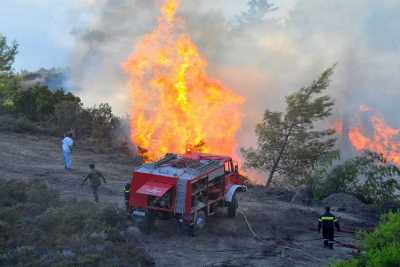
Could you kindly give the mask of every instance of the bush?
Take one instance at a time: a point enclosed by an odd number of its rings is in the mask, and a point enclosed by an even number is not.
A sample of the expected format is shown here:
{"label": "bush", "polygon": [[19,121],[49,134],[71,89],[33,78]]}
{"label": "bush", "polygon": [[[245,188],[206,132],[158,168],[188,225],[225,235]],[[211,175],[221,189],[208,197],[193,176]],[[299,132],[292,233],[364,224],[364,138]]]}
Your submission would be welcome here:
{"label": "bush", "polygon": [[120,123],[118,118],[113,115],[111,105],[104,103],[89,109],[91,116],[91,133],[90,135],[94,142],[97,148],[107,147],[111,146],[112,140],[112,134],[114,129],[118,128]]}
{"label": "bush", "polygon": [[383,216],[380,223],[372,233],[364,234],[363,238],[360,242],[360,246],[364,253],[362,253],[355,258],[344,262],[333,264],[332,267],[396,267],[400,266],[400,214],[389,213]]}
{"label": "bush", "polygon": [[394,178],[400,174],[400,170],[394,165],[389,163],[380,155],[370,152],[366,152],[362,155],[354,158],[347,161],[342,164],[335,167],[324,175],[320,171],[313,179],[313,186],[314,196],[320,199],[328,196],[334,193],[346,193],[354,195],[365,203],[374,205],[381,209],[385,203],[399,201],[399,196],[397,190],[400,190],[400,185]]}
{"label": "bush", "polygon": [[54,92],[50,90],[47,86],[41,86],[37,85],[32,88],[27,90],[18,90],[14,95],[14,99],[15,111],[17,114],[21,114],[34,121],[42,121],[51,119],[54,115],[55,110],[55,106],[59,103],[63,101],[70,101],[79,103],[80,99],[76,97],[69,93],[65,94],[65,92],[61,90],[58,90]]}
{"label": "bush", "polygon": [[84,109],[81,103],[74,101],[63,101],[55,105],[55,113],[56,127],[60,135],[70,131],[74,132],[76,138],[78,139],[90,136],[92,119],[90,112],[86,109]]}
{"label": "bush", "polygon": [[0,73],[0,112],[3,113],[15,112],[15,108],[14,101],[15,94],[20,88],[20,78],[17,76],[13,74],[9,73]]}
{"label": "bush", "polygon": [[112,112],[111,106],[105,103],[89,108],[84,108],[79,97],[61,90],[52,91],[46,86],[36,85],[28,89],[22,89],[20,85],[20,77],[12,73],[0,74],[0,114],[2,114],[0,125],[0,130],[9,130],[22,133],[28,132],[55,135],[61,135],[67,132],[74,132],[75,138],[79,139],[84,138],[89,138],[93,141],[95,148],[100,149],[112,146],[113,133],[120,125],[120,121]]}
{"label": "bush", "polygon": [[53,104],[52,93],[46,87],[42,86],[36,86],[31,89],[27,90],[20,90],[16,93],[14,98],[15,108],[16,113],[22,114],[31,120],[37,121],[44,120],[48,119],[53,112]]}
{"label": "bush", "polygon": [[113,115],[111,106],[105,103],[88,109],[84,108],[80,102],[64,101],[59,103],[55,107],[55,115],[57,127],[59,130],[60,134],[70,131],[74,132],[76,138],[88,137],[92,140],[96,149],[100,149],[112,146],[113,133],[120,125],[119,119]]}
{"label": "bush", "polygon": [[39,129],[37,125],[26,117],[24,116],[20,116],[22,117],[19,117],[15,120],[14,131],[18,133],[34,133],[39,131]]}
{"label": "bush", "polygon": [[58,194],[50,190],[44,182],[34,181],[28,183],[0,180],[0,266],[152,266],[152,260],[146,253],[129,242],[126,236],[126,217],[123,210],[109,207],[103,208],[91,202],[71,200],[66,201],[60,200]]}

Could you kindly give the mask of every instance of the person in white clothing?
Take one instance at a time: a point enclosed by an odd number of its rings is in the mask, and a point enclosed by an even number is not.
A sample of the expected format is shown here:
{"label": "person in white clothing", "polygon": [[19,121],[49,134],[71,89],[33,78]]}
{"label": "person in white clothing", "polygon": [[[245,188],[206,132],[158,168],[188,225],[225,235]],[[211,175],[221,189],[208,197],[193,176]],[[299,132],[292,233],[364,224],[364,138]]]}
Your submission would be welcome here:
{"label": "person in white clothing", "polygon": [[64,161],[64,166],[66,170],[71,170],[72,168],[72,162],[71,157],[72,147],[74,143],[72,138],[72,134],[70,133],[68,133],[62,141],[62,146]]}

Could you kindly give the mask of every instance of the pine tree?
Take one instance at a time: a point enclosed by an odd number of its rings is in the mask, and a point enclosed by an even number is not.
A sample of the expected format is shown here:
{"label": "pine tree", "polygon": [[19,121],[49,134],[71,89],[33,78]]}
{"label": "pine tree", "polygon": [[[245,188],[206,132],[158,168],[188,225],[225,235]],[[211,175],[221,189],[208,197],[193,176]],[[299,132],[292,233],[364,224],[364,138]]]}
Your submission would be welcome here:
{"label": "pine tree", "polygon": [[0,34],[0,74],[11,71],[17,52],[18,45],[14,42],[13,44],[9,45],[8,46],[6,37]]}
{"label": "pine tree", "polygon": [[337,157],[338,152],[335,148],[334,130],[330,129],[316,129],[316,123],[330,116],[334,102],[328,95],[324,94],[329,85],[331,76],[335,67],[333,66],[322,73],[320,77],[309,85],[286,97],[286,101],[287,107],[285,112],[274,112],[267,109],[264,114],[262,122],[257,125],[255,131],[257,139],[257,148],[242,148],[241,151],[245,158],[245,167],[257,169],[269,173],[266,184],[267,188],[271,183],[274,176],[277,173],[286,177],[294,184],[304,183],[305,179],[321,158],[332,158]]}

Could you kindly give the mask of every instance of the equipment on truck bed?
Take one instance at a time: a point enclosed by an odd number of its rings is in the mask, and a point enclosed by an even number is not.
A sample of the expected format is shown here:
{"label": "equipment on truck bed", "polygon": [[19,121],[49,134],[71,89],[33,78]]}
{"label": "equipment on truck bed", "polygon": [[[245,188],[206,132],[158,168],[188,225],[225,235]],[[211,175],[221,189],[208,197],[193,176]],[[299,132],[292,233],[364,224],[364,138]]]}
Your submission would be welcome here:
{"label": "equipment on truck bed", "polygon": [[241,182],[237,163],[233,161],[231,157],[191,152],[184,154],[166,154],[164,158],[156,162],[145,164],[134,170],[130,186],[128,209],[132,219],[146,232],[150,231],[155,219],[163,219],[176,218],[180,229],[188,228],[192,234],[205,226],[207,217],[214,214],[219,207],[226,207],[228,216],[235,217],[238,205],[236,192],[245,191],[246,187]]}

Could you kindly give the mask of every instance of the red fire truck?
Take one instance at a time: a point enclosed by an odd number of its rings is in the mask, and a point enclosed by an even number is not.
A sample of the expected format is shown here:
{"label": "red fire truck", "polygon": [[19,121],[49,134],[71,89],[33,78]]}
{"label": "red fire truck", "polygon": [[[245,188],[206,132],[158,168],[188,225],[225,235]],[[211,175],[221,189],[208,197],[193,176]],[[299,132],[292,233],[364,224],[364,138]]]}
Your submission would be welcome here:
{"label": "red fire truck", "polygon": [[226,207],[228,216],[235,217],[238,205],[237,192],[245,191],[246,187],[241,184],[237,163],[233,161],[231,157],[189,152],[185,154],[167,154],[159,161],[143,165],[135,169],[131,180],[127,206],[132,219],[146,232],[150,231],[156,219],[176,218],[180,229],[187,229],[193,234],[205,226],[206,218],[214,214],[219,207]]}

